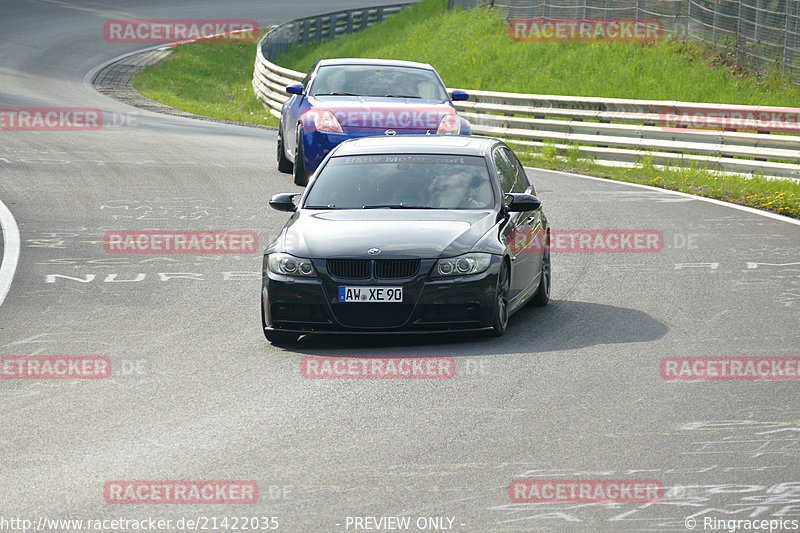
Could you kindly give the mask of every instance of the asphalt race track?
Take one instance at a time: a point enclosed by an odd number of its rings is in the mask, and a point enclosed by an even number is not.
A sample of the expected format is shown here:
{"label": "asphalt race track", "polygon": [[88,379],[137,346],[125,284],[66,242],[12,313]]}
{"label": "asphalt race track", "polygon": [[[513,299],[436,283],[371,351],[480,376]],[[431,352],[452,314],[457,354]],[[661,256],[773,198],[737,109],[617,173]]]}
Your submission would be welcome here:
{"label": "asphalt race track", "polygon": [[[710,530],[709,519],[773,519],[788,532],[800,517],[800,386],[796,380],[663,380],[658,367],[664,357],[800,357],[800,225],[776,217],[649,188],[529,169],[554,229],[660,230],[664,247],[650,253],[553,253],[553,303],[544,309],[526,308],[513,317],[506,336],[306,337],[290,350],[273,347],[262,337],[259,312],[261,255],[118,255],[103,250],[104,233],[116,230],[253,230],[263,250],[288,216],[266,208],[271,194],[300,190],[275,168],[275,131],[142,112],[98,94],[84,79],[93,68],[115,57],[148,45],[108,43],[102,36],[105,19],[242,18],[270,25],[300,16],[370,4],[352,0],[332,5],[319,0],[206,2],[9,0],[0,17],[0,107],[85,107],[103,110],[104,126],[96,131],[0,131],[0,199],[16,222],[3,218],[3,250],[21,249],[9,291],[0,267],[0,356],[106,356],[114,369],[107,379],[4,379],[0,381],[0,529],[53,531],[134,531],[110,520],[171,519],[170,532],[204,516],[207,531],[244,530],[222,525],[223,517],[276,517],[279,531],[303,533],[350,531],[564,532]],[[317,356],[454,356],[457,370],[451,379],[313,380],[301,376],[301,358]],[[259,485],[257,501],[249,504],[108,504],[103,487],[120,480],[247,480]],[[657,480],[664,488],[659,502],[514,502],[509,494],[509,483],[518,480]],[[83,519],[81,528],[51,521],[60,519]],[[389,517],[410,517],[407,528]],[[94,529],[87,521],[108,520]]]}

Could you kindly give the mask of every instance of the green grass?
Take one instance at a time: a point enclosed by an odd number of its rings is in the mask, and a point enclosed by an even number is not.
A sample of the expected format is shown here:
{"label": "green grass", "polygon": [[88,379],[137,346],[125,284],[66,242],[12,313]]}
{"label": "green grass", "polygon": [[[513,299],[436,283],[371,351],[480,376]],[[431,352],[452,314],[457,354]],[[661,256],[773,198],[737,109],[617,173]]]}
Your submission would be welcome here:
{"label": "green grass", "polygon": [[506,23],[498,11],[484,9],[446,11],[446,0],[425,0],[375,26],[357,34],[326,42],[298,47],[277,58],[276,63],[305,73],[319,58],[366,57],[415,60],[432,64],[439,72],[448,87],[528,93],[724,103],[793,106],[800,102],[800,88],[774,74],[757,77],[726,65],[722,55],[684,41],[665,41],[654,45],[629,42],[515,42],[509,37]]}
{"label": "green grass", "polygon": [[675,167],[657,168],[652,164],[652,158],[644,158],[636,168],[611,167],[597,164],[589,160],[577,158],[577,152],[570,151],[567,158],[556,156],[555,146],[546,146],[536,153],[528,147],[516,146],[511,142],[515,152],[526,166],[573,172],[615,180],[648,185],[725,201],[768,211],[794,218],[800,219],[800,183],[788,180],[780,180],[757,177],[748,178],[731,175],[722,175],[695,167],[689,168],[679,168]]}
{"label": "green grass", "polygon": [[136,75],[133,86],[147,97],[178,109],[199,115],[234,121],[277,126],[278,120],[269,114],[255,96],[251,86],[256,43],[209,43],[190,43],[177,47],[174,52],[163,61],[147,67]]}

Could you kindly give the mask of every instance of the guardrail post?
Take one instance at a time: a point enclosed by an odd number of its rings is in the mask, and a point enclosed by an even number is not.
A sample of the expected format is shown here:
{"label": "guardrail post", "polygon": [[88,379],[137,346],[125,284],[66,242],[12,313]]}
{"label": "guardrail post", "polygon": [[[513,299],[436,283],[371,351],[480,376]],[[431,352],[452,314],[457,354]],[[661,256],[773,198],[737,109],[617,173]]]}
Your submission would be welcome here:
{"label": "guardrail post", "polygon": [[315,39],[317,43],[321,42],[322,38],[322,19],[320,18],[316,18],[315,23]]}
{"label": "guardrail post", "polygon": [[379,23],[383,21],[384,13],[384,9],[382,6],[377,8],[376,23]]}
{"label": "guardrail post", "polygon": [[353,11],[349,11],[347,15],[346,31],[345,29],[346,34],[351,34],[353,31],[353,25],[354,15]]}
{"label": "guardrail post", "polygon": [[299,44],[302,43],[308,43],[309,39],[310,20],[306,19],[303,23],[302,28],[302,38]]}
{"label": "guardrail post", "polygon": [[368,9],[364,9],[361,13],[361,17],[360,30],[364,30],[367,26],[368,25],[369,11]]}
{"label": "guardrail post", "polygon": [[291,39],[289,43],[291,45],[295,45],[295,46],[299,43],[300,25],[297,23],[292,25],[292,35]]}
{"label": "guardrail post", "polygon": [[329,40],[334,40],[336,37],[336,23],[338,18],[338,14],[334,14],[330,16],[329,23],[329,27],[328,36]]}

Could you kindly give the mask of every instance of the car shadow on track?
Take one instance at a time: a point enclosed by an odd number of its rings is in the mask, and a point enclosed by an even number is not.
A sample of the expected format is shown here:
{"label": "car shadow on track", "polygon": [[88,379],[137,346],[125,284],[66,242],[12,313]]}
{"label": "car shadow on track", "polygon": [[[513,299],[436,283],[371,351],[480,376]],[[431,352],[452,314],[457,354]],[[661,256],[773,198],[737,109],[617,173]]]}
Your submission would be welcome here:
{"label": "car shadow on track", "polygon": [[302,337],[298,343],[284,348],[285,352],[307,355],[407,355],[411,353],[419,355],[460,355],[475,356],[497,354],[519,354],[571,350],[602,344],[623,344],[655,341],[666,334],[668,327],[648,314],[638,310],[588,302],[558,300],[543,308],[525,307],[512,316],[505,337],[493,338],[484,333],[471,333],[380,335],[309,335]]}

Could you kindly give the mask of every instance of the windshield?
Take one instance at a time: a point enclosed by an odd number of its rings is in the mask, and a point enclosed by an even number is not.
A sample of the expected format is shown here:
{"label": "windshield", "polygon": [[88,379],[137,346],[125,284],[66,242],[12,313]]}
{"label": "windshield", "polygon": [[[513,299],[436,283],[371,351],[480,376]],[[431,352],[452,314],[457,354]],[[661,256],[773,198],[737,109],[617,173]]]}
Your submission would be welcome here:
{"label": "windshield", "polygon": [[341,95],[414,98],[445,101],[450,99],[438,76],[432,70],[411,67],[376,65],[332,65],[320,67],[309,91],[311,96],[330,95]]}
{"label": "windshield", "polygon": [[380,155],[346,156],[332,158],[320,172],[307,196],[303,207],[313,209],[415,208],[428,209],[488,209],[494,206],[494,195],[487,166],[483,157],[454,155],[409,155]]}

